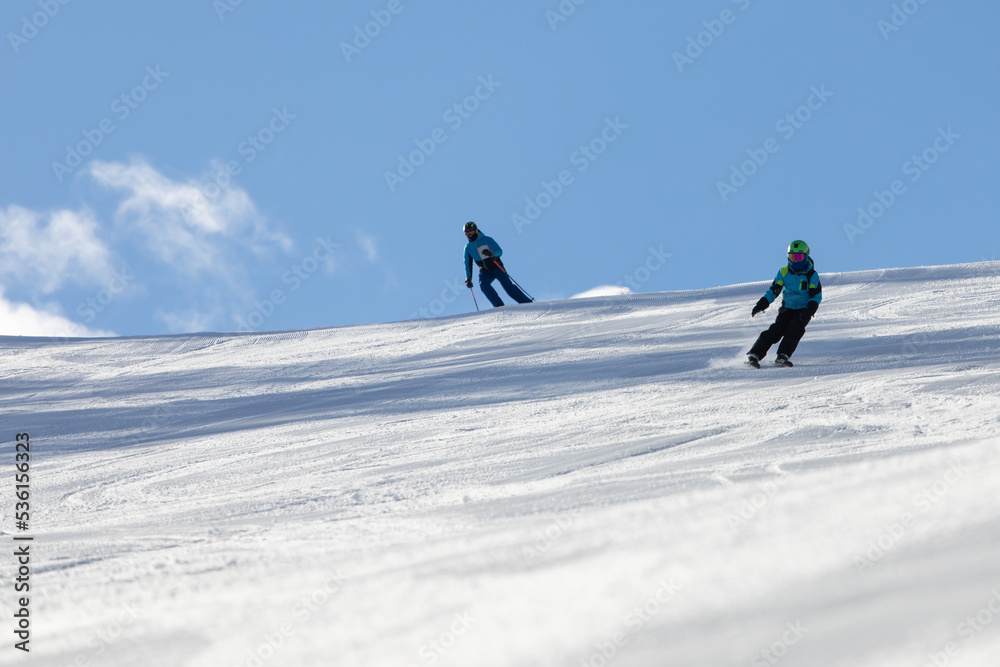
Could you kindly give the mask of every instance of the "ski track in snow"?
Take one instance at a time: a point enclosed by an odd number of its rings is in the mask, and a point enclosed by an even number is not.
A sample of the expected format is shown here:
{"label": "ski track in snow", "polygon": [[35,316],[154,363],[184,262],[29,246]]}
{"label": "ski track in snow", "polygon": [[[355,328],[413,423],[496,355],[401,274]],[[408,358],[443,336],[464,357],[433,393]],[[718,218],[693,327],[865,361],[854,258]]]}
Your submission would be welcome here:
{"label": "ski track in snow", "polygon": [[[988,606],[1000,583],[1000,454],[1000,264],[980,264],[823,275],[825,300],[788,369],[772,367],[774,349],[758,372],[742,366],[744,354],[777,307],[752,320],[748,313],[767,283],[533,304],[441,319],[293,332],[70,340],[0,337],[2,431],[32,433],[32,664],[57,666],[416,665],[762,665],[779,652],[781,666],[921,667],[955,641],[957,665],[995,665],[1000,651],[1000,613],[969,636],[959,624]],[[0,558],[0,633],[12,630],[14,563]],[[0,508],[5,543],[14,531],[9,493]]]}

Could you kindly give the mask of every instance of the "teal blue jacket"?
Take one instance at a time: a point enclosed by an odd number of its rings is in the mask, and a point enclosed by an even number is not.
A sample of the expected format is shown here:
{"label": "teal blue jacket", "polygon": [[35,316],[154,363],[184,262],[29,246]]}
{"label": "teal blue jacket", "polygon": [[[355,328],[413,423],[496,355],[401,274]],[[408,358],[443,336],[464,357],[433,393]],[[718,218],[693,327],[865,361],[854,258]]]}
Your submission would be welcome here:
{"label": "teal blue jacket", "polygon": [[763,296],[771,303],[783,292],[783,306],[790,309],[802,309],[807,307],[810,302],[814,302],[818,306],[822,299],[822,289],[819,276],[814,267],[813,259],[809,258],[807,268],[798,273],[788,264],[779,270],[772,284]]}
{"label": "teal blue jacket", "polygon": [[472,273],[472,263],[475,262],[478,266],[482,267],[484,258],[490,256],[482,251],[488,249],[492,256],[498,258],[502,255],[502,249],[492,238],[487,236],[480,231],[474,240],[467,243],[464,252],[464,260],[466,277],[471,279]]}

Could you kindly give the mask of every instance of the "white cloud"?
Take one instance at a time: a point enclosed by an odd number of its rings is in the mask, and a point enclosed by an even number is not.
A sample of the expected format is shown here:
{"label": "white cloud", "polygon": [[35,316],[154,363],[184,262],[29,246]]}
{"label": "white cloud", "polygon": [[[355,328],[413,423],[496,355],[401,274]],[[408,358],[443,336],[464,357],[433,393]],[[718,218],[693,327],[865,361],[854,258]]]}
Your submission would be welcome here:
{"label": "white cloud", "polygon": [[171,180],[142,160],[135,160],[129,164],[94,161],[89,168],[89,173],[98,183],[111,189],[124,192],[125,197],[116,210],[116,221],[126,230],[138,232],[146,237],[148,248],[162,261],[194,277],[213,275],[233,284],[239,283],[239,272],[227,252],[233,245],[241,246],[257,254],[265,255],[277,250],[288,252],[292,246],[291,240],[283,234],[270,229],[245,190],[230,186],[222,188],[192,180],[183,183]]}
{"label": "white cloud", "polygon": [[[274,268],[275,260],[292,250],[292,241],[269,222],[246,192],[234,184],[218,187],[208,179],[173,180],[139,158],[128,163],[94,161],[81,173],[115,194],[112,204],[113,225],[102,224],[99,215],[87,207],[43,213],[12,205],[0,212],[0,299],[5,285],[14,299],[28,300],[32,305],[0,300],[3,332],[35,335],[84,336],[105,333],[72,323],[55,304],[38,306],[40,297],[69,295],[68,287],[116,285],[115,296],[127,289],[131,298],[145,293],[147,311],[173,331],[205,330],[214,327],[229,328],[256,298],[255,277]],[[371,262],[378,258],[374,239],[360,233],[357,240]],[[127,281],[115,275],[114,268],[120,264],[135,267]],[[219,165],[210,165],[209,173],[219,173]],[[332,270],[332,256],[324,270]],[[97,292],[97,301],[109,288]]]}
{"label": "white cloud", "polygon": [[36,293],[51,294],[68,282],[87,284],[104,280],[110,272],[110,249],[96,236],[100,225],[90,210],[77,211],[61,210],[44,215],[13,204],[5,210],[0,210],[0,277],[9,283],[16,282],[32,288]]}
{"label": "white cloud", "polygon": [[157,313],[157,318],[163,322],[171,330],[177,332],[202,332],[211,330],[215,319],[213,315],[205,312],[193,311],[188,311],[183,313],[177,312],[161,312]]}
{"label": "white cloud", "polygon": [[138,236],[155,259],[169,268],[174,283],[187,294],[184,312],[160,311],[157,316],[173,331],[203,330],[212,326],[229,326],[235,314],[255,296],[251,277],[264,259],[292,250],[292,241],[284,234],[272,228],[245,191],[231,184],[222,188],[209,181],[202,182],[192,179],[182,182],[170,179],[141,159],[127,164],[94,161],[87,171],[97,183],[124,195],[115,212],[116,225],[121,234]]}
{"label": "white cloud", "polygon": [[70,320],[59,314],[57,307],[53,306],[48,310],[39,310],[23,303],[15,303],[7,300],[4,295],[4,287],[0,284],[0,335],[17,336],[40,336],[61,338],[74,337],[114,336],[113,332],[91,329]]}
{"label": "white cloud", "polygon": [[375,239],[370,235],[360,230],[356,231],[356,240],[358,244],[364,251],[368,261],[373,263],[377,261],[378,257],[378,252]]}

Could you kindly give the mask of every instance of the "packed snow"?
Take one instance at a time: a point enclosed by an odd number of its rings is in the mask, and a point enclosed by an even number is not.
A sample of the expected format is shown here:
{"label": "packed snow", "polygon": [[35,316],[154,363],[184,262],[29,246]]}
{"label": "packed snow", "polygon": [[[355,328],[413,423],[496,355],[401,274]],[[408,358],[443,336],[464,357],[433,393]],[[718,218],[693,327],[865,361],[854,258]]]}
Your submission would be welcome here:
{"label": "packed snow", "polygon": [[823,275],[824,301],[788,368],[748,369],[741,361],[758,333],[772,322],[776,306],[751,320],[750,311],[767,282],[694,291],[608,296],[509,307],[439,319],[292,332],[87,339],[0,338],[0,421],[6,439],[0,540],[7,555],[14,551],[14,433],[31,433],[31,653],[14,650],[16,559],[0,557],[0,653],[3,665],[255,667],[270,666],[799,666],[852,667],[995,666],[1000,649],[1000,262],[963,265]]}

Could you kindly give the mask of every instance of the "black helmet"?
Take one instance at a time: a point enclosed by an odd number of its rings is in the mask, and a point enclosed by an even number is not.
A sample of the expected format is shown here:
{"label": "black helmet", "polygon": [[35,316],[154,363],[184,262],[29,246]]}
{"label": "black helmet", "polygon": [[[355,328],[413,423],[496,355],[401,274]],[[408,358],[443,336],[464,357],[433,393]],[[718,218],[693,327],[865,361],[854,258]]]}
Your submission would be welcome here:
{"label": "black helmet", "polygon": [[473,232],[477,232],[478,228],[475,222],[470,221],[464,224],[463,233]]}

